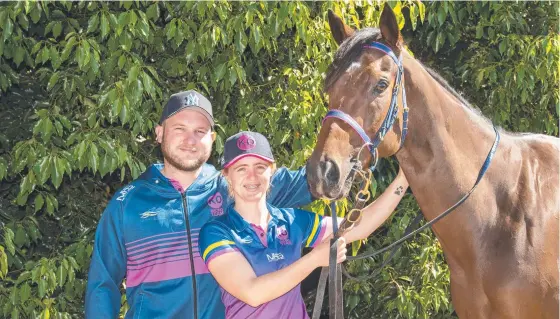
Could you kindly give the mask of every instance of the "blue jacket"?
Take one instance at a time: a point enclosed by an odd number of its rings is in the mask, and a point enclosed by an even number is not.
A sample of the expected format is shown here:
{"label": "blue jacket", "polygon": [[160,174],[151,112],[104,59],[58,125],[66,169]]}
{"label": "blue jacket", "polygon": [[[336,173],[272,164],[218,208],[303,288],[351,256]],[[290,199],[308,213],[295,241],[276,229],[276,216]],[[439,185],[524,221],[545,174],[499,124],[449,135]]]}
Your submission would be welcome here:
{"label": "blue jacket", "polygon": [[[151,166],[137,179],[117,192],[110,201],[101,218],[96,233],[86,292],[85,308],[87,319],[117,318],[121,302],[121,281],[126,277],[126,295],[130,308],[125,318],[194,318],[195,299],[192,291],[197,291],[196,306],[199,319],[224,318],[224,307],[220,298],[219,286],[206,267],[199,250],[199,232],[204,224],[223,214],[231,201],[228,194],[226,181],[212,165],[205,164],[200,174],[193,184],[182,194],[175,189],[167,178],[160,172],[162,165],[156,164]],[[273,177],[272,188],[268,197],[268,202],[281,207],[296,207],[308,204],[312,199],[307,186],[305,167],[295,172],[280,167]]]}

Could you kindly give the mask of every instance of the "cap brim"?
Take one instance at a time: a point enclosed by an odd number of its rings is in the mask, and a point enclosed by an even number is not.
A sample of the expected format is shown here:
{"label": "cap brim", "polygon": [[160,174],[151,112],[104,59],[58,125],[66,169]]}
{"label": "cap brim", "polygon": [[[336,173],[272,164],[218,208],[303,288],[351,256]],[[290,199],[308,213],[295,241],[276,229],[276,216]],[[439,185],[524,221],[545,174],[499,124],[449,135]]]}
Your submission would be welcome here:
{"label": "cap brim", "polygon": [[212,128],[215,125],[212,117],[207,111],[202,108],[198,106],[184,106],[180,108],[177,111],[170,115],[159,124],[161,124],[167,119],[168,119],[174,115],[184,110],[190,110],[198,112],[206,117],[206,118],[209,122]]}
{"label": "cap brim", "polygon": [[245,153],[247,154],[242,154],[234,158],[227,163],[226,162],[223,166],[224,169],[229,167],[237,162],[243,158],[248,157],[256,157],[270,163],[274,163],[275,162],[274,159],[269,158],[261,155],[249,153]]}

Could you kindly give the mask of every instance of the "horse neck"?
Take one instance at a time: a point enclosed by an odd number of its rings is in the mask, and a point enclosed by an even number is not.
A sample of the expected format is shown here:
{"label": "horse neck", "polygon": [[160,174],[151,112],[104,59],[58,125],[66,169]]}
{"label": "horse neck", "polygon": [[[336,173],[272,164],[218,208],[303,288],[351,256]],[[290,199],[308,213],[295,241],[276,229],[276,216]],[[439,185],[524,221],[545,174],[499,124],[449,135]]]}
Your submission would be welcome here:
{"label": "horse neck", "polygon": [[[409,112],[409,130],[405,143],[396,156],[410,184],[412,190],[426,218],[431,220],[458,201],[473,185],[495,137],[492,126],[480,116],[466,106],[455,96],[434,79],[418,61],[404,53],[405,82]],[[445,247],[446,238],[448,242],[457,240],[457,231],[462,231],[465,236],[476,229],[477,218],[468,213],[455,212],[440,221],[433,228]],[[473,201],[469,200],[458,209],[472,211]]]}

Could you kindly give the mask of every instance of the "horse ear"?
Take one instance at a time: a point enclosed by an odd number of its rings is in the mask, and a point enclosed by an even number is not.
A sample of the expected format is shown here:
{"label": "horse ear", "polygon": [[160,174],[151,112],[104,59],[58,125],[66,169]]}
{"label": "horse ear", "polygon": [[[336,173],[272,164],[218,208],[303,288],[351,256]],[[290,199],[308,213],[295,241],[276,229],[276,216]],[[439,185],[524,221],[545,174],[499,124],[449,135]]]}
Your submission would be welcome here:
{"label": "horse ear", "polygon": [[332,35],[336,42],[340,45],[344,40],[353,35],[354,31],[351,27],[347,26],[341,18],[336,15],[333,11],[329,9],[328,12],[328,20]]}
{"label": "horse ear", "polygon": [[380,30],[383,38],[387,43],[395,48],[402,48],[402,38],[395,15],[393,11],[387,3],[382,12],[380,20]]}

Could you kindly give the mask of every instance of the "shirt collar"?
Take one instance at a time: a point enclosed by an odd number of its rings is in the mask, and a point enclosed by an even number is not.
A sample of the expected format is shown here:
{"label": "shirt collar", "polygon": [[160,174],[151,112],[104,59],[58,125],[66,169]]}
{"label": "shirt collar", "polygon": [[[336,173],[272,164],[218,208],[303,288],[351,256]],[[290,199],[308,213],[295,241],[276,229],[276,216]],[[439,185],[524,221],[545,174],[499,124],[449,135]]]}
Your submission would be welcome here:
{"label": "shirt collar", "polygon": [[[234,203],[231,203],[227,210],[227,215],[236,232],[240,233],[250,227],[250,223],[245,220],[234,208]],[[269,221],[269,226],[271,222],[277,225],[281,222],[281,223],[285,223],[286,221],[283,215],[279,209],[267,203],[267,208],[271,216],[271,221]]]}

